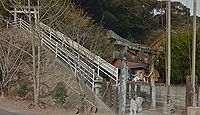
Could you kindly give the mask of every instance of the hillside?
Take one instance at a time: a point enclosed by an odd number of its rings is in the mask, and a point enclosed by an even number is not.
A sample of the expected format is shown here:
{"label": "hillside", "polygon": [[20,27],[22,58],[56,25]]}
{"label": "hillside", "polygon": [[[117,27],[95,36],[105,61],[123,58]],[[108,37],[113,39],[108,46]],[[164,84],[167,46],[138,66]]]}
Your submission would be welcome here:
{"label": "hillside", "polygon": [[[41,55],[41,62],[40,67],[41,65],[40,88],[40,99],[39,97],[40,103],[45,103],[46,106],[51,108],[51,106],[59,107],[59,106],[63,107],[67,109],[73,109],[73,111],[69,111],[69,113],[73,112],[77,112],[83,105],[86,114],[88,112],[88,108],[96,106],[98,109],[98,113],[111,113],[110,109],[105,106],[100,99],[96,96],[94,94],[86,85],[81,84],[83,89],[80,90],[80,86],[78,78],[74,74],[72,68],[68,65],[63,63],[59,58],[55,58],[55,55],[47,48],[42,46]],[[26,100],[25,103],[21,103],[22,105],[27,104],[27,108],[32,102],[34,97],[33,93],[34,87],[34,80],[32,76],[31,59],[26,53],[30,52],[31,48],[30,43],[31,45],[30,39],[25,31],[23,31],[14,27],[9,26],[11,27],[0,32],[1,39],[1,48],[12,49],[11,52],[0,50],[0,54],[4,54],[9,56],[9,60],[13,60],[18,63],[18,61],[22,63],[18,67],[13,69],[19,70],[15,73],[10,73],[14,76],[6,76],[5,79],[10,79],[7,84],[3,87],[5,95],[5,99],[10,98],[11,96],[11,100],[19,101],[18,96],[23,97],[21,101]],[[60,84],[64,84],[64,88],[66,89],[66,98],[60,97],[59,91],[57,95],[59,97],[55,99],[54,95],[56,88]],[[21,55],[22,62],[16,59],[16,58],[12,56],[13,51],[16,52],[22,51],[26,54]],[[61,100],[65,99],[64,103],[57,102],[57,100]],[[10,66],[12,67],[16,65],[11,61]],[[23,47],[19,44],[27,44],[27,47]],[[84,98],[82,98],[82,90],[84,91]],[[1,60],[8,64],[7,60]],[[26,86],[20,86],[23,82]],[[15,33],[22,33],[17,35],[15,37]],[[5,40],[10,41],[12,38],[12,43]],[[27,90],[23,89],[27,87]],[[15,48],[20,48],[19,50]],[[61,90],[60,88],[56,90]],[[10,102],[8,100],[7,104]],[[1,38],[4,37],[4,40]],[[63,112],[59,113],[62,114]]]}

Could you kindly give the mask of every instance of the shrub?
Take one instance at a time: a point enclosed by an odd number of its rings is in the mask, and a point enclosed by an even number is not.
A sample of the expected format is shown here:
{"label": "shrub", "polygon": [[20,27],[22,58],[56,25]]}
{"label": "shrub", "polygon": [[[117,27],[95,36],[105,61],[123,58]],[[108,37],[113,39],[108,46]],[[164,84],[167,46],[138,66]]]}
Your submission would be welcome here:
{"label": "shrub", "polygon": [[19,96],[21,97],[25,97],[27,95],[28,91],[28,87],[26,82],[22,81],[19,83],[19,87],[17,91]]}
{"label": "shrub", "polygon": [[64,87],[66,86],[63,82],[59,82],[56,86],[53,91],[52,97],[53,97],[54,100],[55,98],[55,102],[60,104],[64,104],[67,100],[68,95],[67,94],[67,89]]}

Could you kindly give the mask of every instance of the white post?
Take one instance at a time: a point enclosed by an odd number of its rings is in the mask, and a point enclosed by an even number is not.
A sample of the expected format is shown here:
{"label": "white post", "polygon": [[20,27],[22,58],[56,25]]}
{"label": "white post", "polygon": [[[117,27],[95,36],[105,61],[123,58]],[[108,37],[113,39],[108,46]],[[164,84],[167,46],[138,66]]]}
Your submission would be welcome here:
{"label": "white post", "polygon": [[93,73],[92,78],[93,76],[92,81],[92,91],[94,91],[95,81],[95,69],[92,69],[93,72],[91,73]]}
{"label": "white post", "polygon": [[116,77],[116,86],[118,86],[119,76],[119,70],[120,69],[116,68],[116,74],[117,72]]}
{"label": "white post", "polygon": [[65,38],[63,37],[63,33],[62,35],[62,47],[63,49]]}
{"label": "white post", "polygon": [[58,51],[58,43],[56,41],[56,57],[57,59]]}
{"label": "white post", "polygon": [[20,30],[22,26],[21,25],[22,25],[22,21],[20,17],[20,28]]}
{"label": "white post", "polygon": [[18,9],[14,8],[14,20],[15,24],[17,20],[17,10]]}
{"label": "white post", "polygon": [[171,0],[169,0],[168,3],[168,11],[167,20],[168,18],[167,25],[168,28],[167,29],[167,35],[168,33],[167,38],[168,38],[167,41],[167,104],[170,104],[171,98],[170,86],[171,74]]}
{"label": "white post", "polygon": [[192,100],[193,98],[192,102],[192,106],[197,106],[197,101],[196,97],[198,96],[196,96],[195,83],[195,79],[196,75],[195,74],[195,69],[196,71],[195,67],[196,63],[195,65],[196,61],[195,63],[196,59],[196,15],[197,5],[197,1],[195,0],[193,0],[193,43],[192,47],[193,45],[192,50],[192,80],[191,78],[192,82],[193,94],[192,92],[193,95]]}
{"label": "white post", "polygon": [[97,64],[98,67],[97,74],[99,77],[99,73],[100,67],[99,69],[100,65],[100,57],[98,55],[97,60],[98,58],[97,62],[98,60],[98,66]]}
{"label": "white post", "polygon": [[[43,41],[44,37],[43,33],[41,33],[41,45],[43,48]],[[40,29],[40,26],[39,27]]]}
{"label": "white post", "polygon": [[78,64],[74,63],[75,70],[74,74],[76,77],[77,73],[77,65]]}
{"label": "white post", "polygon": [[49,34],[50,41],[51,39],[51,35],[52,37],[51,32],[51,30],[49,28],[49,32],[50,36]]}

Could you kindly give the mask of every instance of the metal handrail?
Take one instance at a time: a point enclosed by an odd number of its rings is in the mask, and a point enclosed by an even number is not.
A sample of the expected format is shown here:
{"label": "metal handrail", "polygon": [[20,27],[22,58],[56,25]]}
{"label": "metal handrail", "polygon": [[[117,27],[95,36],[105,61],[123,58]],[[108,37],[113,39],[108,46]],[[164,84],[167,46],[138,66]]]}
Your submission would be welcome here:
{"label": "metal handrail", "polygon": [[[81,45],[74,41],[68,37],[65,36],[65,35],[58,31],[54,31],[53,29],[42,23],[40,23],[40,27],[45,30],[48,31],[52,31],[50,32],[54,34],[52,35],[57,35],[59,39],[61,40],[59,41],[63,41],[74,48],[75,49],[87,57],[91,60],[96,64],[100,66],[106,70],[111,74],[116,77],[118,77],[118,73],[117,69],[119,68],[117,68],[100,57],[96,55]],[[64,38],[62,39],[59,38]]]}
{"label": "metal handrail", "polygon": [[[116,82],[116,86],[118,83],[118,68],[115,67],[103,59],[91,52],[87,49],[63,34],[57,31],[55,31],[46,25],[42,23],[39,24],[39,25],[41,29],[42,43],[43,44],[56,54],[56,57],[58,57],[64,61],[74,69],[75,72],[78,66],[80,68],[83,68],[79,70],[86,76],[82,76],[92,85],[92,90],[94,90],[95,81],[98,76],[100,76],[100,73],[103,73],[109,77]],[[17,19],[13,24],[25,30],[30,32],[30,24],[29,24],[25,21],[21,19]],[[73,54],[70,50],[68,49],[72,49],[73,50]]]}

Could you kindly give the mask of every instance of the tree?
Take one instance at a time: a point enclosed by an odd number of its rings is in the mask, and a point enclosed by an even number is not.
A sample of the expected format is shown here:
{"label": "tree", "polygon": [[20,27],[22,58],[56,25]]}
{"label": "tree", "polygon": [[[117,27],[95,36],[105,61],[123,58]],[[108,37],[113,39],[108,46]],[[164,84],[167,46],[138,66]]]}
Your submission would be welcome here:
{"label": "tree", "polygon": [[[164,29],[166,24],[165,25],[166,19],[166,2],[164,1],[150,0],[75,0],[76,5],[77,4],[81,6],[79,7],[86,9],[92,17],[97,23],[102,24],[105,28],[110,29],[114,31],[119,35],[132,41],[136,42],[145,43],[146,39],[144,38],[149,38],[150,35],[151,37],[152,30],[157,30]],[[190,9],[183,5],[182,3],[178,2],[172,2],[172,25],[174,29],[178,26],[184,26],[188,23],[191,23],[190,18],[186,18],[190,16]],[[187,20],[182,20],[183,18]]]}
{"label": "tree", "polygon": [[[171,79],[173,84],[182,84],[186,82],[186,76],[191,74],[191,60],[192,54],[191,56],[192,48],[192,29],[190,28],[178,28],[177,30],[173,32],[172,39],[172,75]],[[199,78],[200,74],[199,70],[200,60],[200,55],[199,57],[200,51],[199,53],[200,47],[199,43],[200,39],[199,37],[200,33],[200,26],[198,26],[197,33],[197,42],[196,67],[196,74]],[[159,68],[159,72],[163,74],[160,76],[164,76],[165,72],[165,55],[167,55],[163,52],[159,59],[161,63],[160,62]]]}
{"label": "tree", "polygon": [[[113,47],[109,42],[105,35],[106,35],[106,30],[100,25],[94,22],[94,20],[89,16],[87,12],[84,11],[84,9],[80,9],[73,4],[74,3],[66,2],[64,5],[62,1],[58,2],[56,1],[48,4],[50,5],[48,6],[53,6],[53,3],[57,5],[48,10],[48,7],[42,6],[45,9],[41,11],[41,16],[40,20],[47,25],[51,27],[55,30],[57,30],[63,33],[72,39],[88,49],[94,53],[99,54],[104,58],[109,59],[112,54]],[[63,7],[67,9],[62,9],[65,11],[61,11],[59,10]],[[45,4],[46,6],[45,1],[41,3],[41,5]],[[46,11],[47,13],[44,12]]]}
{"label": "tree", "polygon": [[[16,28],[12,28],[12,29],[1,31],[3,32],[0,32],[0,70],[1,88],[1,92],[2,98],[4,95],[4,91],[7,87],[8,84],[20,70],[22,68],[23,68],[25,63],[23,62],[30,63],[30,46],[29,42],[28,37],[25,33],[18,33],[18,31]],[[27,45],[24,45],[25,44]]]}
{"label": "tree", "polygon": [[[66,0],[62,0],[58,1],[57,0],[53,0],[49,2],[48,0],[41,1],[40,5],[43,9],[44,10],[40,10],[39,19],[41,21],[52,27],[53,29],[58,30],[66,34],[82,45],[88,48],[88,49],[92,49],[95,53],[97,51],[105,57],[108,56],[101,53],[107,53],[111,54],[110,50],[110,46],[112,47],[112,45],[108,44],[108,40],[105,37],[105,32],[102,27],[100,27],[94,23],[88,15],[80,9],[77,9],[73,4]],[[39,24],[39,22],[33,23],[32,20],[33,19],[31,15],[30,14],[30,8],[28,11],[29,13],[23,15],[27,16],[25,19],[29,18],[30,28],[31,32],[30,37],[32,40],[32,65],[33,63],[32,70],[33,76],[34,94],[34,102],[36,105],[39,101],[40,78],[41,73],[40,68],[40,39],[40,32],[41,31],[36,28],[33,27],[38,24]],[[18,2],[14,1],[8,1],[15,7],[19,5],[28,5],[28,6],[38,4],[35,2],[31,3],[26,1],[27,2],[21,1],[19,0]],[[5,9],[9,12],[5,3],[1,1],[1,2],[4,6]],[[109,49],[105,52],[105,48]]]}

